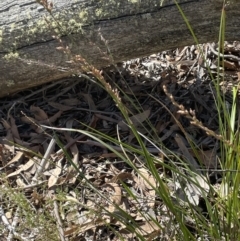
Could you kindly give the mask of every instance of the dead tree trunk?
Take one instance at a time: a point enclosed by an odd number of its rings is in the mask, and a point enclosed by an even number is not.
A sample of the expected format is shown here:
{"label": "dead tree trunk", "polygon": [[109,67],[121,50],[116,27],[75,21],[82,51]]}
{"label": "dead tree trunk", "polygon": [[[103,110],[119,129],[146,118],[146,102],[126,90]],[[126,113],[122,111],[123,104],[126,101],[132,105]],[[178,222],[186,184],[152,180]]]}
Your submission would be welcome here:
{"label": "dead tree trunk", "polygon": [[[55,0],[51,14],[39,4],[32,0],[11,1],[6,0],[0,2],[0,67],[1,71],[0,80],[0,97],[24,89],[71,75],[76,69],[71,63],[71,57],[78,54],[82,55],[88,62],[100,68],[111,63],[147,55],[168,49],[193,44],[194,41],[173,0],[119,0],[115,1],[103,0]],[[222,0],[178,0],[180,6],[187,17],[200,43],[201,42],[217,41],[222,7]],[[240,20],[240,1],[230,0],[226,8],[227,21],[226,36],[227,40],[240,40],[239,24]],[[71,53],[66,53],[56,48],[60,46],[67,46]],[[61,43],[52,36],[60,36]]]}

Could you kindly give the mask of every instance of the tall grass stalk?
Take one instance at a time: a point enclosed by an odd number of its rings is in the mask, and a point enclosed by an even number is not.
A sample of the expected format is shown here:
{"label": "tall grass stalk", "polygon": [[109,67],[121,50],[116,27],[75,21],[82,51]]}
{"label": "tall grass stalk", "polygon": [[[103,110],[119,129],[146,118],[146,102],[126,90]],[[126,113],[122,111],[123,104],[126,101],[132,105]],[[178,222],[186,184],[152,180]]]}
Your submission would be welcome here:
{"label": "tall grass stalk", "polygon": [[[209,68],[208,69],[216,91],[215,102],[218,112],[219,128],[220,134],[224,139],[226,141],[220,141],[220,148],[221,152],[220,159],[220,164],[223,172],[221,186],[218,191],[219,199],[215,202],[220,206],[216,209],[210,206],[208,210],[212,223],[218,223],[220,224],[214,225],[217,229],[212,231],[217,233],[221,230],[225,240],[237,240],[239,237],[239,231],[240,225],[239,216],[240,212],[239,191],[240,168],[239,155],[240,146],[239,137],[239,109],[237,104],[238,102],[237,98],[239,91],[239,86],[233,86],[232,91],[232,103],[227,102],[224,95],[221,90],[221,82],[224,81],[224,49],[226,17],[225,9],[226,1],[224,0],[222,10],[219,31],[219,37],[218,44],[219,52],[217,60],[218,63],[217,68],[217,75],[214,79]],[[187,25],[197,45],[198,43],[197,39],[186,17],[177,2],[175,2]],[[216,220],[221,220],[220,222]]]}

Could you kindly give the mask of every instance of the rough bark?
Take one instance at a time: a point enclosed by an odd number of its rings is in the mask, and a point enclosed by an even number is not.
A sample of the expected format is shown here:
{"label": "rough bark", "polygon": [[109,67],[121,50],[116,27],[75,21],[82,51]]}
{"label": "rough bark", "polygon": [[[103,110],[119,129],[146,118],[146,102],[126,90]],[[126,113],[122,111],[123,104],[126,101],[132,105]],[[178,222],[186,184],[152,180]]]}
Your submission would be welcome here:
{"label": "rough bark", "polygon": [[[0,82],[0,97],[24,89],[71,75],[76,69],[70,62],[72,56],[79,54],[86,58],[88,62],[98,67],[102,67],[111,63],[148,55],[160,51],[172,48],[193,44],[194,40],[179,11],[173,0],[67,0],[55,0],[51,14],[34,0],[26,0],[16,1],[5,0],[0,2],[0,67],[1,71]],[[199,42],[217,41],[222,5],[222,0],[178,0],[179,4],[189,21]],[[239,26],[240,18],[240,1],[231,1],[226,7],[227,22],[226,31],[226,40],[240,40]],[[62,45],[68,47],[72,54],[67,54],[56,48]],[[62,44],[52,36],[61,36]]]}

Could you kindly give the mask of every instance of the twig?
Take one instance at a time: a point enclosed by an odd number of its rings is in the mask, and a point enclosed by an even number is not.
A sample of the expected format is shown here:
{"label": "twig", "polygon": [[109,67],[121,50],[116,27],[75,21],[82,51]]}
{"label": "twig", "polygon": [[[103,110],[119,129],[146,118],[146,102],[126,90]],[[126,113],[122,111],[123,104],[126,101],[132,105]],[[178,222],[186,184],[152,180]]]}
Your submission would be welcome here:
{"label": "twig", "polygon": [[32,184],[35,184],[37,182],[38,176],[39,176],[41,172],[42,173],[44,169],[48,159],[50,155],[55,147],[55,144],[56,142],[54,138],[52,138],[50,143],[49,144],[49,145],[44,156],[41,161],[40,165],[39,165],[35,174],[35,175],[32,180]]}
{"label": "twig", "polygon": [[226,55],[219,52],[215,50],[211,44],[208,44],[208,45],[210,49],[214,55],[219,56],[224,58],[228,58],[231,59],[236,62],[240,62],[240,58],[234,55]]}
{"label": "twig", "polygon": [[0,214],[1,220],[6,228],[10,231],[8,232],[12,232],[12,227],[7,218],[5,215],[3,208],[0,206]]}
{"label": "twig", "polygon": [[47,180],[37,183],[27,185],[23,187],[18,187],[12,189],[14,190],[25,190],[30,189],[34,187],[36,187],[47,182]]}
{"label": "twig", "polygon": [[58,211],[58,207],[57,202],[58,201],[54,200],[54,213],[57,220],[57,225],[59,233],[59,234],[61,241],[66,241],[64,236],[64,232],[62,227],[63,227]]}
{"label": "twig", "polygon": [[199,56],[197,58],[191,66],[184,78],[184,79],[178,82],[178,84],[182,84],[185,83],[189,75],[196,64],[198,62]]}
{"label": "twig", "polygon": [[0,205],[0,214],[1,220],[9,232],[9,234],[7,240],[8,241],[10,241],[14,239],[12,238],[17,238],[18,240],[25,241],[30,241],[27,238],[23,237],[15,231],[16,226],[18,221],[18,215],[19,209],[16,210],[16,213],[12,223],[12,226],[9,222],[6,216],[5,215],[3,208]]}
{"label": "twig", "polygon": [[15,215],[13,219],[12,225],[11,226],[11,230],[13,231],[9,232],[9,234],[7,240],[7,241],[11,241],[13,239],[14,235],[14,232],[16,231],[14,231],[17,225],[19,217],[19,207],[18,207],[15,213]]}

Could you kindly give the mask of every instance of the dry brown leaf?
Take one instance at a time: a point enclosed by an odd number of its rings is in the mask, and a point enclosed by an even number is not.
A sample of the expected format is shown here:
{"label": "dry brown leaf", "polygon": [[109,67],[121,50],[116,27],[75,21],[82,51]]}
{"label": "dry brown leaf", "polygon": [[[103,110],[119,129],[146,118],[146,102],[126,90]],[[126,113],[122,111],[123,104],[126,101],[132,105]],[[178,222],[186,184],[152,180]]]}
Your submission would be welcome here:
{"label": "dry brown leaf", "polygon": [[3,125],[6,130],[10,130],[11,128],[10,124],[7,122],[9,121],[7,121],[3,119],[2,118],[2,123]]}
{"label": "dry brown leaf", "polygon": [[133,240],[134,240],[135,236],[136,238],[136,233],[128,230],[124,227],[125,228],[122,228],[119,232],[119,233],[123,239],[124,240],[128,241]]}
{"label": "dry brown leaf", "polygon": [[158,230],[154,231],[150,234],[148,236],[146,241],[152,241],[153,240],[160,235],[161,231],[160,227]]}
{"label": "dry brown leaf", "polygon": [[[42,126],[38,126],[34,125],[34,129],[36,133],[40,134],[44,133],[44,128]],[[50,123],[48,122],[47,122],[48,124]]]}
{"label": "dry brown leaf", "polygon": [[160,231],[160,227],[152,221],[148,221],[150,222],[145,222],[139,223],[138,229],[137,227],[135,230],[135,232],[131,232],[126,229],[123,229],[118,232],[122,235],[120,236],[124,237],[126,241],[127,240],[131,239],[132,240],[135,236],[136,238],[136,232],[143,236],[147,236],[148,237],[154,235],[156,238],[156,233],[160,234],[159,233]]}
{"label": "dry brown leaf", "polygon": [[142,121],[143,122],[149,117],[150,113],[150,109],[149,109],[147,110],[146,110],[143,112],[135,115],[131,117],[130,118],[133,124],[133,125],[137,126],[141,125]]}
{"label": "dry brown leaf", "polygon": [[[141,125],[142,123],[143,122],[149,117],[150,113],[150,109],[148,109],[143,112],[130,117],[130,121],[131,120],[133,125],[136,127]],[[122,121],[118,122],[118,124],[121,129],[121,130],[126,131],[128,130],[128,126],[123,122],[125,121]]]}
{"label": "dry brown leaf", "polygon": [[63,111],[67,111],[72,109],[74,107],[70,106],[69,106],[61,104],[54,102],[48,102],[49,105],[59,110]]}
{"label": "dry brown leaf", "polygon": [[78,200],[78,199],[72,196],[68,195],[65,196],[65,197],[67,201],[73,202],[77,204],[81,204]]}
{"label": "dry brown leaf", "polygon": [[155,189],[157,185],[156,186],[156,182],[153,176],[144,168],[140,168],[139,171],[139,182],[142,183],[142,188],[144,191],[147,187],[148,191],[145,191],[145,193],[148,192],[148,197],[149,197],[147,201],[147,205],[150,207],[154,207],[155,203],[155,199],[156,193]]}
{"label": "dry brown leaf", "polygon": [[26,171],[30,169],[35,163],[33,159],[30,159],[27,163],[21,166],[20,167],[19,169],[12,173],[11,173],[8,175],[6,176],[9,177],[16,176],[17,175],[23,171]]}
{"label": "dry brown leaf", "polygon": [[78,210],[76,209],[73,210],[68,212],[66,216],[66,220],[69,224],[71,221],[71,223],[76,225],[80,224],[81,225],[83,224],[88,220],[86,216],[82,213],[81,212],[81,217]]}
{"label": "dry brown leaf", "polygon": [[195,170],[200,169],[199,165],[197,163],[194,158],[190,153],[184,143],[183,137],[178,134],[177,133],[174,137],[174,138],[178,145],[181,151],[184,156],[188,161],[190,165],[190,167],[191,167]]}
{"label": "dry brown leaf", "polygon": [[[66,124],[66,128],[70,129],[74,127],[73,126],[74,120],[72,119],[68,119],[70,120],[67,120]],[[65,132],[68,133],[70,132]]]}
{"label": "dry brown leaf", "polygon": [[217,168],[217,164],[216,151],[215,149],[211,150],[205,150],[207,151],[200,150],[196,150],[193,152],[190,148],[189,152],[193,155],[195,155],[195,157],[199,159],[199,160],[207,169],[212,168]]}
{"label": "dry brown leaf", "polygon": [[[179,126],[177,124],[173,124],[170,128],[169,130],[164,130],[164,135],[159,138],[162,142],[163,141],[169,138],[173,133],[175,131],[179,129]],[[177,118],[175,114],[176,120]]]}
{"label": "dry brown leaf", "polygon": [[63,111],[58,111],[58,112],[54,114],[54,115],[49,118],[45,120],[40,121],[37,123],[42,124],[44,125],[45,123],[47,126],[47,124],[55,122],[58,118],[62,115]]}
{"label": "dry brown leaf", "polygon": [[150,235],[156,231],[159,231],[160,228],[159,227],[156,223],[152,221],[147,221],[149,222],[144,222],[138,226],[137,230],[136,228],[136,232],[137,232],[142,235],[144,236],[149,235]]}
{"label": "dry brown leaf", "polygon": [[[8,139],[7,141],[5,137],[2,142],[2,143],[4,147],[4,153],[6,154],[8,155],[4,157],[8,158],[6,157],[12,155],[9,153],[15,153],[15,148],[13,144],[12,146],[12,144],[8,142]],[[6,153],[5,152],[6,150]]]}
{"label": "dry brown leaf", "polygon": [[157,123],[155,128],[158,134],[162,133],[162,131],[164,131],[171,122],[170,121],[166,122],[168,121],[159,120]]}
{"label": "dry brown leaf", "polygon": [[36,189],[34,189],[31,195],[31,200],[34,204],[35,205],[37,206],[42,204],[44,201],[44,195],[39,193],[38,192]]}
{"label": "dry brown leaf", "polygon": [[120,171],[115,165],[111,164],[109,166],[109,172],[114,175],[118,175],[120,172]]}
{"label": "dry brown leaf", "polygon": [[0,169],[2,169],[6,167],[8,164],[9,166],[9,161],[11,157],[11,153],[8,148],[4,145],[0,144],[0,160],[2,167]]}
{"label": "dry brown leaf", "polygon": [[127,179],[133,180],[133,175],[130,173],[126,172],[122,172],[118,174],[112,178],[110,182],[111,182],[117,183],[119,181],[123,181]]}
{"label": "dry brown leaf", "polygon": [[62,111],[61,110],[59,111],[48,119],[49,122],[52,123],[56,121],[62,114]]}
{"label": "dry brown leaf", "polygon": [[99,154],[100,156],[98,157],[103,158],[107,159],[110,158],[118,157],[118,155],[114,153],[103,153]]}
{"label": "dry brown leaf", "polygon": [[10,118],[11,130],[13,137],[19,139],[20,140],[21,139],[19,134],[18,129],[15,123],[15,120],[10,114]]}
{"label": "dry brown leaf", "polygon": [[[35,153],[39,153],[39,149],[41,148],[40,145],[36,145],[29,147],[26,151],[25,149],[25,153],[28,153],[28,150],[30,155],[32,155],[30,154],[35,155],[37,154]],[[44,141],[40,142],[40,143],[44,143],[42,142]],[[33,141],[32,143],[34,143]]]}
{"label": "dry brown leaf", "polygon": [[36,120],[34,118],[26,116],[22,116],[21,119],[21,120],[23,123],[32,124],[36,122]]}
{"label": "dry brown leaf", "polygon": [[[73,157],[72,160],[73,164],[74,162],[74,166],[72,165],[67,169],[69,169],[68,172],[66,179],[67,180],[69,180],[69,183],[75,183],[77,179],[78,171],[75,169],[79,167],[79,152],[76,144],[74,144],[70,146],[70,149]],[[68,143],[73,142],[74,140],[74,139],[70,137],[69,132],[64,132],[64,135]],[[67,128],[72,128],[69,126],[67,126]]]}
{"label": "dry brown leaf", "polygon": [[[74,144],[70,146],[70,149],[73,156],[73,160],[72,158],[73,163],[77,166],[79,165],[79,152],[76,144]],[[70,137],[70,135],[66,132],[65,131],[64,135],[68,143],[71,142],[75,141],[74,140],[74,139]]]}
{"label": "dry brown leaf", "polygon": [[97,108],[98,109],[105,109],[111,105],[111,100],[108,95],[107,97],[103,99],[98,103]]}
{"label": "dry brown leaf", "polygon": [[65,229],[64,234],[64,236],[68,236],[73,235],[76,233],[81,234],[87,231],[88,230],[95,228],[99,226],[101,226],[107,223],[105,222],[107,221],[105,221],[101,219],[96,219],[98,220],[93,220],[85,223],[82,225],[78,225],[72,226],[69,228]]}
{"label": "dry brown leaf", "polygon": [[56,184],[58,180],[60,174],[62,170],[62,167],[61,162],[63,158],[59,160],[57,164],[55,169],[52,170],[51,175],[48,181],[48,187],[50,188]]}
{"label": "dry brown leaf", "polygon": [[2,123],[7,132],[7,136],[3,139],[3,144],[7,144],[5,145],[9,147],[13,145],[14,141],[14,139],[12,133],[10,124],[6,120],[2,119]]}
{"label": "dry brown leaf", "polygon": [[96,110],[96,107],[91,95],[92,94],[82,94],[85,100],[88,104],[90,110]]}
{"label": "dry brown leaf", "polygon": [[156,182],[152,175],[150,174],[146,168],[140,168],[139,171],[139,178],[144,186],[143,189],[147,188],[150,189],[156,188]]}
{"label": "dry brown leaf", "polygon": [[7,135],[4,139],[2,143],[10,150],[10,148],[13,153],[14,151],[14,140],[10,129],[9,131],[8,129],[7,134]]}
{"label": "dry brown leaf", "polygon": [[111,200],[113,204],[109,204],[109,206],[108,211],[110,212],[114,212],[116,209],[115,205],[119,206],[121,202],[122,198],[122,194],[120,186],[116,183],[107,183],[102,186],[104,187],[110,187],[114,192],[113,197],[112,195]]}
{"label": "dry brown leaf", "polygon": [[108,121],[112,123],[117,123],[119,122],[115,119],[101,114],[96,114],[94,115],[100,119]]}
{"label": "dry brown leaf", "polygon": [[43,135],[41,135],[37,133],[30,133],[31,139],[31,143],[34,144],[32,143],[37,144],[42,144],[46,139],[44,138],[47,138]]}
{"label": "dry brown leaf", "polygon": [[18,177],[17,176],[16,182],[18,187],[23,188],[27,185],[21,180],[23,179],[21,179]]}
{"label": "dry brown leaf", "polygon": [[19,162],[22,158],[24,155],[25,154],[21,151],[17,151],[19,152],[16,152],[16,154],[11,161],[10,161],[3,167],[6,167],[16,162]]}
{"label": "dry brown leaf", "polygon": [[79,99],[75,98],[68,98],[70,99],[65,99],[61,100],[61,104],[62,103],[68,106],[75,106],[80,104],[81,102]]}
{"label": "dry brown leaf", "polygon": [[238,70],[237,74],[238,78],[238,81],[240,81],[240,72]]}
{"label": "dry brown leaf", "polygon": [[38,107],[32,105],[30,108],[30,110],[34,115],[35,119],[39,121],[47,120],[48,118],[47,113],[46,115],[45,111]]}
{"label": "dry brown leaf", "polygon": [[[203,175],[197,175],[196,173],[195,177],[191,177],[191,181],[192,180],[198,184],[198,185],[193,184],[195,183],[188,182],[185,188],[184,187],[184,192],[187,197],[189,203],[196,206],[199,204],[199,198],[201,197],[205,197],[208,193],[210,189],[210,186],[206,179]],[[198,187],[199,185],[200,187],[200,188]]]}
{"label": "dry brown leaf", "polygon": [[79,232],[81,226],[79,225],[71,225],[70,227],[66,228],[64,232],[64,236],[67,237],[71,235],[73,235],[78,232]]}
{"label": "dry brown leaf", "polygon": [[[37,162],[37,160],[35,160],[35,164],[27,171],[32,175],[34,175],[37,169],[37,165],[39,164],[36,164],[41,162],[40,158]],[[36,157],[33,158],[38,159]]]}
{"label": "dry brown leaf", "polygon": [[224,59],[223,66],[224,64],[224,68],[231,70],[237,70],[237,67],[234,62],[228,61]]}
{"label": "dry brown leaf", "polygon": [[23,141],[18,139],[19,138],[14,138],[15,143],[16,143],[21,146],[28,147],[31,145],[30,143],[26,142]]}

